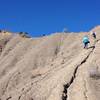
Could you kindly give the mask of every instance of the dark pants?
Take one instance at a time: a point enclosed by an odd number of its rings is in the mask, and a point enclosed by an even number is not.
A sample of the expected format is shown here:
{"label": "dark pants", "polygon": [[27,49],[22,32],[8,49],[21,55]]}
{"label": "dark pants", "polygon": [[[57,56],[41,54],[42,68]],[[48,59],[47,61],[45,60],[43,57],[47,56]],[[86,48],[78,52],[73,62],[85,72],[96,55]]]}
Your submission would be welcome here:
{"label": "dark pants", "polygon": [[93,35],[93,36],[96,40],[96,35],[94,34]]}
{"label": "dark pants", "polygon": [[88,43],[91,43],[89,41],[84,43],[84,48],[87,48],[88,47]]}

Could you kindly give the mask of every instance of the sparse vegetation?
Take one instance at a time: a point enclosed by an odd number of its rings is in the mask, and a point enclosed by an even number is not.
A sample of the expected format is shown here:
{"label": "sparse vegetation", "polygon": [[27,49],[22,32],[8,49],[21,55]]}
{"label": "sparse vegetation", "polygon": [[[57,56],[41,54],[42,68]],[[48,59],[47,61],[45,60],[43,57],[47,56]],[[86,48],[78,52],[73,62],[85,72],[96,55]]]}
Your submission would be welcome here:
{"label": "sparse vegetation", "polygon": [[29,37],[27,32],[19,32],[18,34],[23,37],[30,38],[30,35]]}
{"label": "sparse vegetation", "polygon": [[100,80],[100,72],[99,74],[98,70],[94,69],[91,69],[89,72],[90,79],[91,78],[97,78],[95,79],[99,78]]}

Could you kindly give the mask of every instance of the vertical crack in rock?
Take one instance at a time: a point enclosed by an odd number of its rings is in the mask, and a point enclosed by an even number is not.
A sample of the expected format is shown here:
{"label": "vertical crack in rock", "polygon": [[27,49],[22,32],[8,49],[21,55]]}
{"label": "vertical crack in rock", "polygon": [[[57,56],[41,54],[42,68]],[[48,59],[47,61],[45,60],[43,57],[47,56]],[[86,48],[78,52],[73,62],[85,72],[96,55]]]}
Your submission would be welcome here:
{"label": "vertical crack in rock", "polygon": [[70,82],[64,85],[64,88],[62,96],[62,100],[67,100],[68,96],[67,94],[68,90],[68,89],[71,85],[75,79],[76,77],[77,72],[79,67],[86,62],[92,52],[93,52],[94,48],[91,50],[91,51],[83,61],[78,65],[77,66],[74,71],[73,73],[73,77],[72,75]]}
{"label": "vertical crack in rock", "polygon": [[11,96],[6,99],[6,100],[10,100],[12,97]]}
{"label": "vertical crack in rock", "polygon": [[[94,44],[94,46],[88,48],[92,48],[92,49],[86,57],[87,58],[83,58],[85,59],[78,65],[77,66],[74,71],[73,74],[73,75],[70,80],[69,83],[63,85],[64,87],[64,89],[62,95],[62,100],[67,100],[68,96],[68,89],[74,81],[76,77],[77,72],[80,66],[85,63],[94,50],[95,48],[96,43],[100,40],[97,40]],[[85,94],[85,95],[87,99],[86,92]]]}
{"label": "vertical crack in rock", "polygon": [[18,99],[19,100],[21,99],[21,96],[19,96]]}

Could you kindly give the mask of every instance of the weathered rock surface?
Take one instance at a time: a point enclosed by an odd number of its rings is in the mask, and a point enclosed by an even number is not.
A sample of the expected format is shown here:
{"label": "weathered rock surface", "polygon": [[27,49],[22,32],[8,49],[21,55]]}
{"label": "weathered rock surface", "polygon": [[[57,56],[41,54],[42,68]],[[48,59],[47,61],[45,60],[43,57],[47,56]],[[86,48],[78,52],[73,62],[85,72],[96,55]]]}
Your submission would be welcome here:
{"label": "weathered rock surface", "polygon": [[[22,37],[19,35],[14,35],[8,32],[1,32],[0,35],[0,44],[2,48],[0,55],[0,100],[99,100],[100,96],[100,28],[98,27],[97,27],[93,29],[97,32],[97,38],[95,41],[90,34],[90,32],[82,32],[77,34],[73,33],[68,34],[64,33],[57,33],[52,35],[39,38],[32,38]],[[90,39],[90,44],[88,49],[83,49],[82,38],[84,35],[88,35]]]}

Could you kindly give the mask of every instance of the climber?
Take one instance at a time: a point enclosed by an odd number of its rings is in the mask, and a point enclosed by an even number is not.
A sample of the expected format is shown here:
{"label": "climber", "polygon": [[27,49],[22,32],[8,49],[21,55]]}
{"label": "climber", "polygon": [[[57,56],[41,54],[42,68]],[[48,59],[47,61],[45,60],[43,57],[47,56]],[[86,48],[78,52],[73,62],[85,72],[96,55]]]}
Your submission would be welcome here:
{"label": "climber", "polygon": [[88,36],[87,35],[83,37],[84,48],[88,48],[88,43],[90,43]]}
{"label": "climber", "polygon": [[94,32],[91,32],[91,34],[95,40],[96,38],[96,32],[92,31]]}

